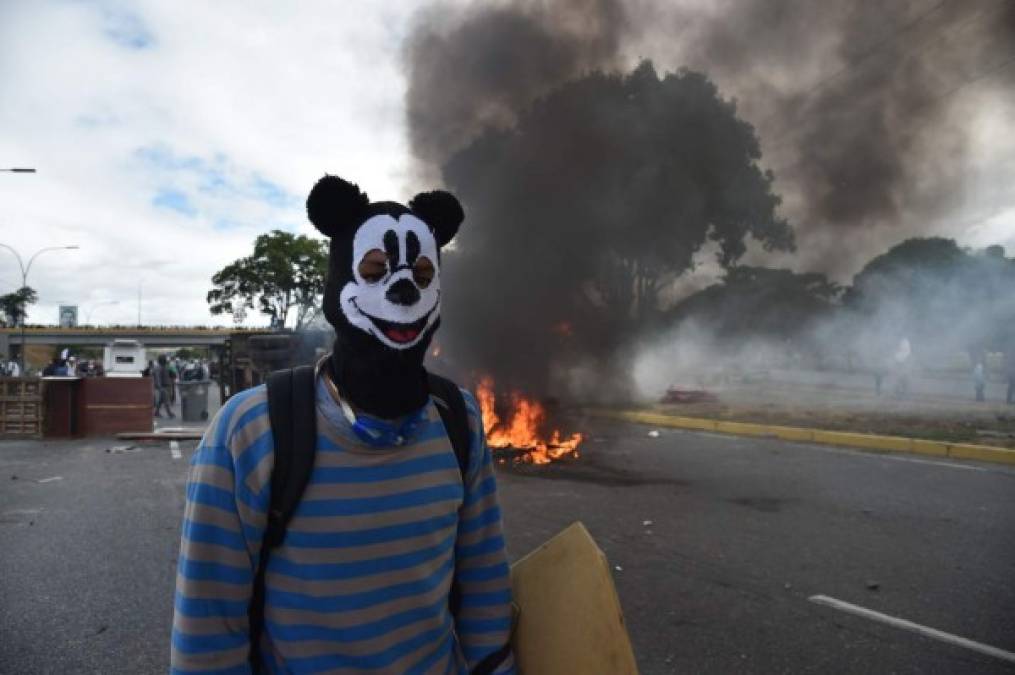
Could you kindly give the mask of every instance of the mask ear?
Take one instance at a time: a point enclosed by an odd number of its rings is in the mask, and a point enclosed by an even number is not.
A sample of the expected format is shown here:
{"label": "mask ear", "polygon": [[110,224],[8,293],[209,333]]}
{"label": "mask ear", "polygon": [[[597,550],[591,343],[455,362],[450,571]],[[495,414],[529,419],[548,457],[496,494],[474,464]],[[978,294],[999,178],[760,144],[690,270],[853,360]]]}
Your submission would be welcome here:
{"label": "mask ear", "polygon": [[428,225],[433,232],[438,246],[443,247],[452,240],[464,218],[464,213],[458,200],[448,192],[438,190],[418,194],[408,204],[410,210]]}
{"label": "mask ear", "polygon": [[326,175],[317,182],[308,195],[306,206],[309,219],[320,232],[329,237],[335,237],[358,226],[362,220],[362,216],[369,205],[369,200],[366,194],[360,191],[359,187],[336,176]]}

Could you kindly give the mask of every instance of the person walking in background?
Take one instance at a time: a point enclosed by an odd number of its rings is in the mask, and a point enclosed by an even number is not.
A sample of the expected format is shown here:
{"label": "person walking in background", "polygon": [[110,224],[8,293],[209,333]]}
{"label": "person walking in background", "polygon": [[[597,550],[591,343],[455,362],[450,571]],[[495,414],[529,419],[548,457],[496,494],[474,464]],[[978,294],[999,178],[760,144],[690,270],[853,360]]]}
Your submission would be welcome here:
{"label": "person walking in background", "polygon": [[[168,392],[169,402],[174,405],[176,401],[176,383],[179,378],[180,372],[177,364],[179,360],[175,358],[169,362],[164,366],[167,374],[166,387]],[[165,359],[165,356],[160,356],[160,359]]]}
{"label": "person walking in background", "polygon": [[1007,381],[1007,392],[1006,401],[1008,405],[1015,404],[1015,345],[1012,345],[1006,353],[1005,357]]}
{"label": "person walking in background", "polygon": [[160,412],[164,406],[169,418],[176,418],[170,406],[167,389],[171,386],[171,382],[168,371],[166,355],[159,355],[153,371],[153,381],[155,392],[155,408],[154,417],[161,417]]}
{"label": "person walking in background", "polygon": [[979,402],[985,401],[985,387],[986,383],[985,368],[982,360],[976,363],[973,370],[973,376],[975,391],[975,400]]}

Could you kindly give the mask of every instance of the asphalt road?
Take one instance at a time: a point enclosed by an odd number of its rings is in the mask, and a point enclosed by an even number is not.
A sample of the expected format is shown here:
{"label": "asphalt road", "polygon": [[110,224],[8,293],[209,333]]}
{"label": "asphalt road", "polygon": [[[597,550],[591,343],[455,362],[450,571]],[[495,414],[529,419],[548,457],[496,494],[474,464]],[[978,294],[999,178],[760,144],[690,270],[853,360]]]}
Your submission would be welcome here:
{"label": "asphalt road", "polygon": [[[582,520],[610,558],[642,673],[999,673],[1015,671],[1013,664],[813,603],[807,599],[819,593],[1015,653],[1015,470],[990,465],[939,463],[922,458],[872,455],[781,442],[662,430],[659,438],[649,438],[644,427],[589,420],[577,423],[591,434],[580,461],[547,467],[504,467],[499,476],[510,552],[517,558],[574,520]],[[137,447],[136,451],[106,452],[117,442],[94,440],[83,442],[0,442],[0,673],[157,673],[166,672],[172,592],[187,461],[195,444],[181,443],[178,460],[165,443]]]}

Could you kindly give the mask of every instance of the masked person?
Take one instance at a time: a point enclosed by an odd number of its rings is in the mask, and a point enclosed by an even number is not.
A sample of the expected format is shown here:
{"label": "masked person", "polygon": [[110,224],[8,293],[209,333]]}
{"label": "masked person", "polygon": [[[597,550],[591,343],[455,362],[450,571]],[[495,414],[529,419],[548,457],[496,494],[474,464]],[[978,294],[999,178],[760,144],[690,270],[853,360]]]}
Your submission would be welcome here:
{"label": "masked person", "polygon": [[[332,242],[323,310],[338,335],[332,353],[307,374],[311,387],[310,425],[316,424],[316,444],[304,491],[280,535],[276,499],[287,490],[277,489],[283,427],[296,438],[300,428],[296,373],[288,380],[277,379],[234,396],[219,412],[193,455],[179,556],[171,655],[173,672],[514,673],[510,650],[511,594],[493,468],[476,401],[470,393],[454,388],[462,409],[460,435],[440,405],[422,361],[440,321],[441,249],[454,237],[464,216],[455,197],[440,191],[419,194],[406,206],[391,202],[371,203],[356,185],[327,175],[314,186],[307,200],[308,218]],[[293,417],[283,424],[275,413],[280,395],[272,382],[291,382]]]}

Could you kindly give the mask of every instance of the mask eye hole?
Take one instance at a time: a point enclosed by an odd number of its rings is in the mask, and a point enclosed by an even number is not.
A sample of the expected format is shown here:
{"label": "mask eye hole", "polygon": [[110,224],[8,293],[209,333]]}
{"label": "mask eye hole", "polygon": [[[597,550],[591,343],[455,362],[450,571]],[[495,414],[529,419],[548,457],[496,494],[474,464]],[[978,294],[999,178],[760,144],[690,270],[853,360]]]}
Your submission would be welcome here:
{"label": "mask eye hole", "polygon": [[426,256],[420,256],[416,261],[412,269],[413,279],[420,288],[427,288],[432,281],[435,275],[435,269],[433,264]]}
{"label": "mask eye hole", "polygon": [[388,261],[387,254],[383,251],[379,249],[371,249],[363,258],[358,266],[358,273],[367,283],[376,283],[382,280],[388,272]]}

